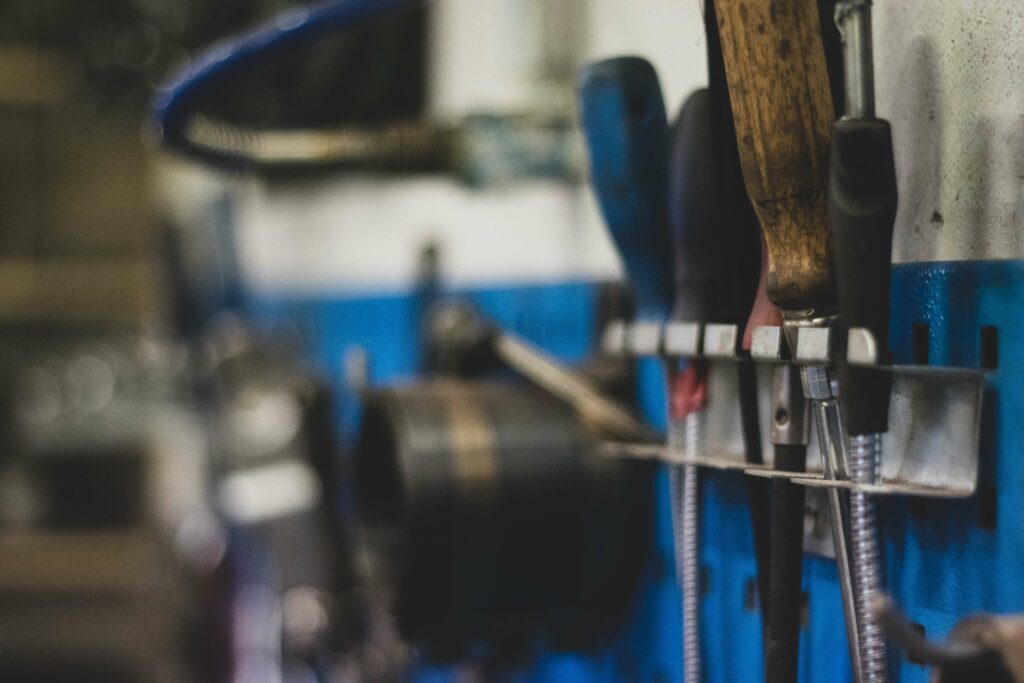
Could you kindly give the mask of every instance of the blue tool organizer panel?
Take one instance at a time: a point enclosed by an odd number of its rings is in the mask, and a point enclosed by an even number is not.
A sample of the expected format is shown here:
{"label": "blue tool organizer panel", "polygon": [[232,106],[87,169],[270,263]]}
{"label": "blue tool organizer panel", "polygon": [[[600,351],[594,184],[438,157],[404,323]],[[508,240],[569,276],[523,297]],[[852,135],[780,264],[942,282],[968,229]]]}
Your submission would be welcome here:
{"label": "blue tool organizer panel", "polygon": [[[880,504],[886,585],[909,618],[933,637],[943,637],[963,615],[972,612],[1024,612],[1024,462],[1018,454],[1024,428],[1024,316],[1024,261],[907,264],[894,269],[892,345],[897,362],[989,368],[978,493],[964,502],[886,497]],[[705,472],[702,477],[703,646],[707,683],[733,683],[761,680],[761,643],[751,531],[742,476],[734,473]],[[539,683],[627,681],[669,683],[681,680],[678,595],[675,586],[666,476],[658,476],[656,542],[644,586],[629,624],[617,642],[599,654],[544,654],[530,670],[509,676],[508,680]],[[372,381],[387,382],[414,376],[420,359],[413,339],[422,303],[411,294],[265,299],[253,303],[255,314],[268,321],[284,316],[302,325],[310,344],[310,361],[327,377],[341,379],[344,350],[356,344],[370,351]],[[457,293],[476,304],[491,319],[567,361],[580,360],[593,350],[596,332],[596,285],[585,282],[469,290]],[[804,567],[805,623],[801,637],[801,680],[819,682],[849,681],[850,674],[834,561],[807,554]],[[663,376],[657,361],[640,364],[639,404],[654,423],[664,425]],[[893,652],[893,683],[927,682],[929,671]],[[351,438],[357,413],[351,401],[344,401],[339,423],[343,438]],[[415,681],[452,681],[446,670],[426,668],[416,676]]]}

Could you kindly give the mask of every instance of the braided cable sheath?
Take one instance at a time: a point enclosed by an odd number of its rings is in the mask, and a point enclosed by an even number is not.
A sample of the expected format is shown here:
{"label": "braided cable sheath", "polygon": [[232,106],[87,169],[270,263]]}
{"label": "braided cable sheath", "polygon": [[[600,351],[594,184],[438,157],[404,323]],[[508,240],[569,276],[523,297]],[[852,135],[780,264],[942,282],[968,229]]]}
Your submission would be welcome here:
{"label": "braided cable sheath", "polygon": [[[857,612],[863,683],[885,683],[887,679],[887,661],[884,632],[872,609],[873,602],[881,592],[881,576],[876,521],[875,502],[870,495],[862,491],[852,490],[850,496],[849,518],[856,607]],[[880,464],[881,438],[880,434],[851,435],[848,450],[850,477],[853,483],[870,484],[877,482]]]}

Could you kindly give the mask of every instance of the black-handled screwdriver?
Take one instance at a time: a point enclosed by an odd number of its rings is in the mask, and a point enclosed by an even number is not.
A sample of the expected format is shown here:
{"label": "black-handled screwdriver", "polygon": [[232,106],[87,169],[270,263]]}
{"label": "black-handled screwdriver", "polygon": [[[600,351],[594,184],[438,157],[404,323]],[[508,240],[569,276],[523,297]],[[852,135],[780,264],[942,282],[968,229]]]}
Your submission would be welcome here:
{"label": "black-handled screwdriver", "polygon": [[[759,268],[762,262],[762,244],[760,226],[746,189],[742,173],[731,104],[717,23],[715,0],[705,0],[704,15],[707,48],[711,178],[710,197],[717,229],[713,243],[717,276],[713,284],[715,321],[743,326],[756,300],[759,287]],[[769,553],[770,547],[769,482],[753,477],[745,477],[745,485],[750,511],[757,572],[757,585],[763,620],[767,607],[769,588]],[[746,463],[762,466],[763,461],[758,393],[757,367],[751,362],[736,363],[739,393],[739,408]],[[745,335],[740,347],[746,351],[750,348]],[[762,298],[777,316],[779,312],[766,298]]]}
{"label": "black-handled screwdriver", "polygon": [[[892,374],[875,367],[847,363],[850,342],[871,350],[874,363],[888,363],[891,249],[897,205],[897,186],[890,123],[875,117],[870,2],[842,0],[836,5],[836,21],[843,36],[846,101],[845,115],[834,126],[830,160],[828,207],[839,308],[840,345],[847,347],[839,362],[840,402],[845,430],[849,436],[848,467],[850,480],[856,484],[877,484],[881,453],[881,434],[887,431]],[[884,634],[870,606],[882,588],[874,501],[867,493],[855,489],[850,492],[849,519],[863,680],[867,683],[882,683],[888,679]]]}
{"label": "black-handled screwdriver", "polygon": [[[711,194],[715,185],[711,165],[711,124],[708,90],[698,90],[687,99],[672,129],[669,181],[669,222],[673,243],[675,286],[673,316],[675,320],[702,323],[713,317],[712,277],[716,274],[715,241],[716,218]],[[699,681],[701,676],[699,601],[700,589],[698,468],[692,461],[673,469],[671,478],[674,520],[683,609],[684,681]],[[707,365],[703,360],[691,359],[681,365],[669,361],[667,369],[671,411],[670,442],[690,460],[701,457],[704,446],[703,421],[707,384]]]}

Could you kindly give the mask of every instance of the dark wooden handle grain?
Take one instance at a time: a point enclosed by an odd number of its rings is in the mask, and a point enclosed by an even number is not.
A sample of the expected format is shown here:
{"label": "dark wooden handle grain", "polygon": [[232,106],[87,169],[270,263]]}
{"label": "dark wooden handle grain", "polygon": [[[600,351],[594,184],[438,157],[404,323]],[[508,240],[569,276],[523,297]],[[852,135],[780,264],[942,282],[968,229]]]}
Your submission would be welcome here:
{"label": "dark wooden handle grain", "polygon": [[718,22],[745,184],[763,229],[768,253],[767,293],[772,302],[785,311],[833,312],[835,305],[835,291],[829,242],[826,198],[830,136],[834,115],[816,0],[717,0]]}

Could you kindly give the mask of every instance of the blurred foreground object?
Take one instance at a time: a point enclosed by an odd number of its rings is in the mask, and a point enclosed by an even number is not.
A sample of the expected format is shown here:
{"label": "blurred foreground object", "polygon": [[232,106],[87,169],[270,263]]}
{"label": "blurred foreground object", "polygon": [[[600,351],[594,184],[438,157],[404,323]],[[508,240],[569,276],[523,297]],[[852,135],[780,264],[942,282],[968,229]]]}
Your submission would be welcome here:
{"label": "blurred foreground object", "polygon": [[425,648],[428,659],[455,660],[483,650],[495,661],[519,660],[541,641],[562,649],[590,649],[606,643],[622,625],[645,565],[651,540],[651,465],[596,455],[594,437],[570,408],[536,388],[499,382],[445,379],[372,391],[367,399],[356,463],[356,490],[364,518],[379,541],[390,547],[398,625],[406,639]]}
{"label": "blurred foreground object", "polygon": [[970,683],[981,681],[996,683],[1024,683],[1024,617],[1017,615],[975,615],[964,618],[956,625],[945,642],[930,641],[908,621],[887,596],[875,595],[872,605],[873,612],[886,631],[888,636],[902,648],[910,660],[916,663],[935,667],[934,683]]}
{"label": "blurred foreground object", "polygon": [[224,668],[211,657],[194,657],[181,635],[186,632],[214,646],[218,609],[204,610],[205,587],[225,555],[225,538],[205,500],[206,440],[201,422],[176,390],[154,348],[109,341],[92,342],[64,352],[28,352],[37,359],[26,364],[8,335],[5,344],[3,394],[10,409],[4,458],[0,462],[0,542],[5,558],[0,565],[0,676],[3,680],[146,681],[193,680],[206,665],[212,670]]}

